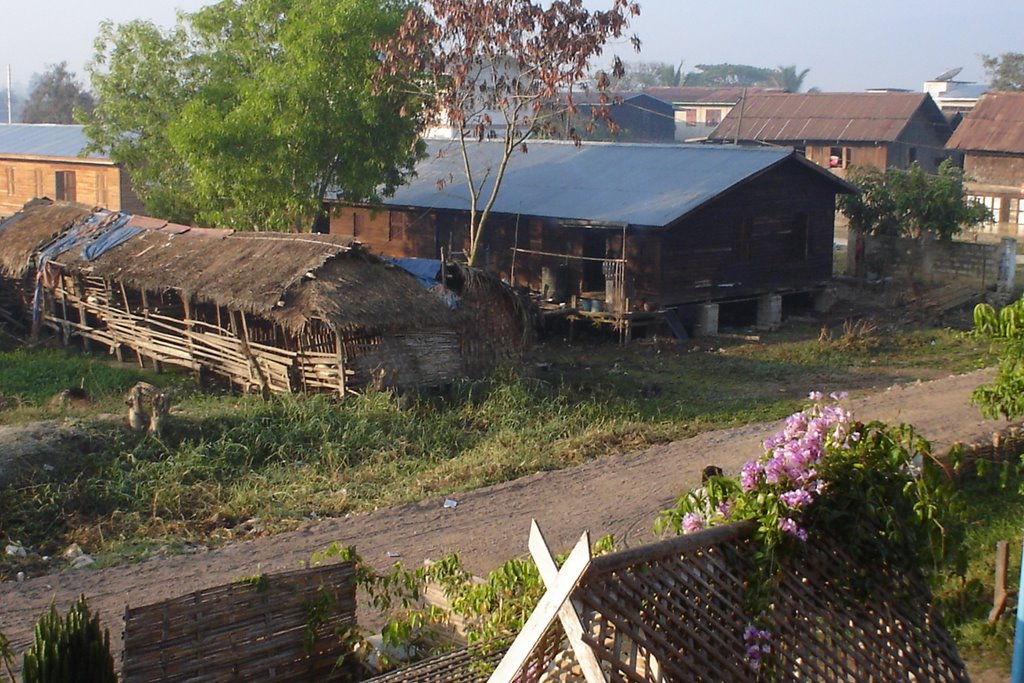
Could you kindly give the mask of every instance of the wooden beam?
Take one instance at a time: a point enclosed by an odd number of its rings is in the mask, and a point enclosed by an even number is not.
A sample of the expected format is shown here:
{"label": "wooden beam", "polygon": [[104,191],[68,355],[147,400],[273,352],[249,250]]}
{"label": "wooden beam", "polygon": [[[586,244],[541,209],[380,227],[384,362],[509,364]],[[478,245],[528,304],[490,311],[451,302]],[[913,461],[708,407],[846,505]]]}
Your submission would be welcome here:
{"label": "wooden beam", "polygon": [[543,637],[548,628],[555,620],[561,607],[573,592],[579,580],[588,569],[591,561],[589,532],[584,532],[554,580],[495,670],[489,678],[487,683],[512,683]]}
{"label": "wooden beam", "polygon": [[[582,623],[579,610],[570,598],[562,604],[558,611],[558,617],[565,631],[587,683],[605,683],[605,678],[597,658],[592,649],[583,639],[585,630]],[[532,520],[529,541],[529,549],[537,565],[542,581],[550,589],[557,578],[559,572],[543,534],[535,520]]]}

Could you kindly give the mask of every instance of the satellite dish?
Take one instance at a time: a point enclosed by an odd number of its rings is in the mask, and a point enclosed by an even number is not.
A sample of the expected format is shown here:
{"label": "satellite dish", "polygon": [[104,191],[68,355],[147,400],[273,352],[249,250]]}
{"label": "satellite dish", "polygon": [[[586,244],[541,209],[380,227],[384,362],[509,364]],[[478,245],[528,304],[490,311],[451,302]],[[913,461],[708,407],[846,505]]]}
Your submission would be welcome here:
{"label": "satellite dish", "polygon": [[939,75],[933,80],[941,82],[946,81],[951,81],[961,72],[963,67],[958,67],[946,71]]}

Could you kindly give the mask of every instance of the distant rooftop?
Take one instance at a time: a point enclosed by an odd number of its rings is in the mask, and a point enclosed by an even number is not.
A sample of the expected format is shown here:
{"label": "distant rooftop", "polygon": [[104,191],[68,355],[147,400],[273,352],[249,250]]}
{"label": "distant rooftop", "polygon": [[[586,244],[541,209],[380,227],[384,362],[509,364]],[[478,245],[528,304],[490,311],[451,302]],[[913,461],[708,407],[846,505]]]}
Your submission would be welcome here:
{"label": "distant rooftop", "polygon": [[976,100],[988,91],[989,86],[985,84],[954,82],[943,92],[939,95],[939,99],[944,100],[962,99],[963,100]]}
{"label": "distant rooftop", "polygon": [[[79,157],[88,142],[84,132],[84,127],[80,125],[50,124],[0,124],[0,155],[39,156],[70,158]],[[91,153],[83,157],[88,159],[103,160],[108,159],[104,154]]]}
{"label": "distant rooftop", "polygon": [[999,153],[1024,154],[1024,92],[988,92],[982,96],[971,112],[965,116],[947,144],[948,148],[963,151],[975,151]]}
{"label": "distant rooftop", "polygon": [[739,139],[783,143],[798,141],[873,142],[892,142],[897,140],[917,111],[922,109],[926,117],[949,133],[949,126],[936,104],[927,93],[891,92],[833,93],[769,93],[748,94],[743,105],[734,107],[710,137],[717,140],[735,140],[740,124]]}
{"label": "distant rooftop", "polygon": [[725,87],[691,86],[672,87],[666,86],[654,86],[644,89],[644,93],[678,104],[712,104],[734,105],[746,94],[750,95],[763,92],[777,91],[778,90],[762,87]]}

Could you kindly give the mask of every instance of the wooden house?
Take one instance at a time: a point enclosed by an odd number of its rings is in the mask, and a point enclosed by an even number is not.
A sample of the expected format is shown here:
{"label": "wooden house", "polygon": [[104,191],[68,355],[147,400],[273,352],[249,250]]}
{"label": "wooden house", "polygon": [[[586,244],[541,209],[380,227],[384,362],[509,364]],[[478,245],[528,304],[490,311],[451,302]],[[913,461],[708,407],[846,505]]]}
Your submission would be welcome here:
{"label": "wooden house", "polygon": [[485,325],[472,318],[473,305],[456,310],[419,283],[409,272],[381,260],[345,237],[286,233],[246,233],[189,227],[147,217],[39,200],[0,225],[0,304],[7,320],[25,319],[24,328],[51,329],[67,342],[80,339],[86,347],[101,346],[122,359],[127,352],[143,362],[166,363],[225,378],[243,390],[327,392],[342,395],[368,385],[403,388],[442,385],[486,368],[498,358],[515,355],[522,347],[522,331],[505,295],[487,278],[462,278],[461,291],[470,299],[484,300],[491,316]]}
{"label": "wooden house", "polygon": [[1024,236],[1024,92],[990,92],[983,95],[975,107],[963,120],[948,142],[948,148],[964,155],[964,170],[967,177],[966,187],[971,197],[985,204],[992,213],[992,221],[982,230],[996,235]]}
{"label": "wooden house", "polygon": [[42,197],[104,207],[120,211],[141,212],[142,206],[125,171],[102,154],[83,152],[88,142],[80,125],[44,124],[0,124],[0,217],[11,216],[32,198]]}
{"label": "wooden house", "polygon": [[644,89],[646,94],[671,102],[673,106],[676,130],[675,139],[679,141],[704,138],[714,130],[743,97],[771,90],[763,87],[721,87],[699,86],[655,86]]}
{"label": "wooden house", "polygon": [[[558,303],[582,300],[586,306],[622,313],[812,289],[831,278],[835,195],[856,189],[788,149],[767,149],[712,145],[663,145],[586,143],[578,148],[570,143],[530,141],[528,151],[512,157],[484,236],[486,269]],[[371,250],[385,255],[434,257],[461,252],[466,242],[469,199],[458,146],[449,141],[433,141],[413,180],[379,205],[335,203],[331,210],[330,234],[354,238]],[[488,191],[499,157],[500,143],[484,142],[470,144],[471,163]]]}
{"label": "wooden house", "polygon": [[797,93],[764,92],[750,94],[724,118],[708,140],[744,144],[766,144],[792,147],[808,159],[842,176],[853,165],[876,167],[881,170],[906,169],[915,163],[932,174],[949,154],[944,145],[953,132],[949,123],[928,93],[892,92],[834,93]]}

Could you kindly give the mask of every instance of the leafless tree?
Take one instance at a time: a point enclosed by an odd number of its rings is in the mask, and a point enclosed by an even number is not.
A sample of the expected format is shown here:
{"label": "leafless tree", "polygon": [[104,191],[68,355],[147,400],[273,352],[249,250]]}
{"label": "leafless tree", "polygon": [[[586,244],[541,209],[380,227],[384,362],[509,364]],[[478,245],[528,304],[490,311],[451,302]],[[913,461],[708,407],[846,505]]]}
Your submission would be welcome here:
{"label": "leafless tree", "polygon": [[[580,0],[555,0],[546,5],[530,0],[425,0],[411,10],[393,38],[379,48],[382,56],[379,74],[381,81],[399,80],[422,98],[426,112],[435,122],[449,125],[461,151],[470,199],[470,220],[466,257],[471,266],[477,263],[486,222],[496,200],[508,163],[516,151],[527,152],[527,141],[556,119],[558,110],[574,113],[573,90],[589,86],[602,92],[601,106],[595,108],[595,117],[607,116],[609,73],[601,72],[591,79],[591,64],[612,40],[623,38],[630,19],[640,13],[639,5],[631,0],[613,0],[608,11],[589,11]],[[473,168],[470,144],[502,144],[503,150],[495,167]],[[611,76],[622,76],[622,62],[614,56],[610,67]],[[639,40],[634,35],[629,41],[638,50]],[[579,144],[579,137],[572,131],[569,136]]]}

